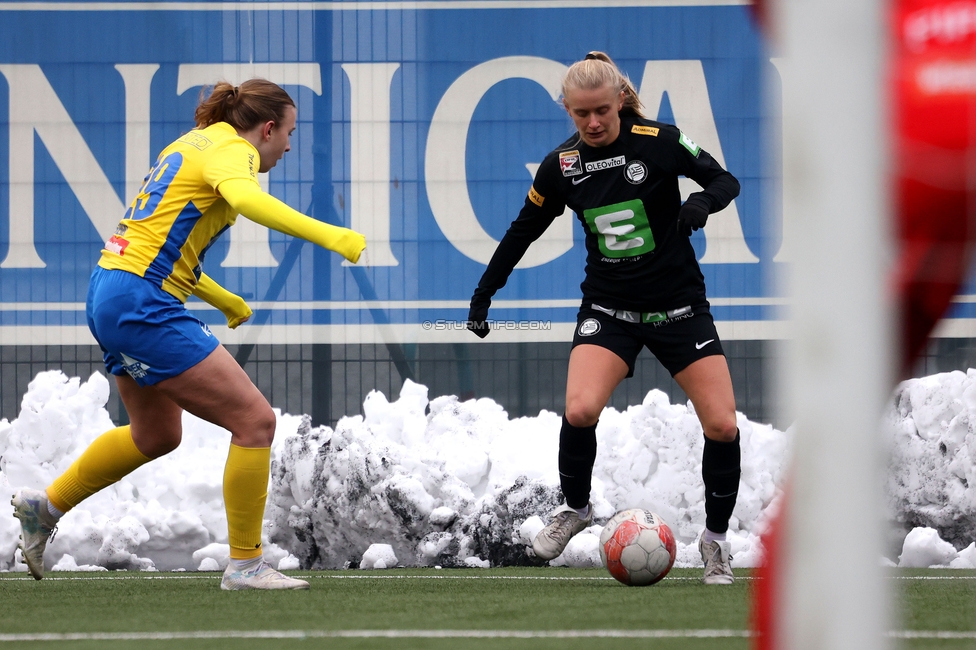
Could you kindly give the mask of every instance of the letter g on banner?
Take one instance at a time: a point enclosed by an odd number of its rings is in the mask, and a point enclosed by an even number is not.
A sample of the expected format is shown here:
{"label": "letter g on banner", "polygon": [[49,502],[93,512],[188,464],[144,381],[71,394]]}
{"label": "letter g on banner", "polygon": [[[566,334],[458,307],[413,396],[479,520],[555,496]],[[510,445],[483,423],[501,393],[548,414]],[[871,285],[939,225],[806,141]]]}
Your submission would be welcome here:
{"label": "letter g on banner", "polygon": [[[555,101],[561,95],[561,83],[568,66],[545,58],[517,56],[494,59],[475,66],[460,76],[447,90],[435,110],[429,129],[425,154],[425,176],[428,201],[435,219],[446,238],[464,255],[486,265],[498,244],[479,223],[468,193],[465,165],[465,151],[469,127],[478,104],[492,86],[507,79],[523,78],[539,83]],[[557,219],[541,239],[527,251],[517,268],[538,266],[552,261],[572,248],[572,219]],[[527,177],[525,186],[527,192],[531,182]]]}

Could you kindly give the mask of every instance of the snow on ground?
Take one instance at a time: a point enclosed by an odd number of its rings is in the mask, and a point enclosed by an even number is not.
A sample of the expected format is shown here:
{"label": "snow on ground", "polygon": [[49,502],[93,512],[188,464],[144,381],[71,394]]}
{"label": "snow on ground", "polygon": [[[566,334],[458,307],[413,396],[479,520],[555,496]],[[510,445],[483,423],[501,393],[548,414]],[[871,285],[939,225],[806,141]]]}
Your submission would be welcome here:
{"label": "snow on ground", "polygon": [[[489,399],[461,401],[452,395],[429,399],[426,387],[407,381],[394,402],[375,390],[365,398],[362,415],[343,417],[334,428],[310,426],[310,418],[279,413],[265,522],[266,558],[281,568],[428,566],[481,567],[540,563],[527,546],[560,501],[556,463],[560,414],[543,411],[538,416],[509,419],[502,406]],[[45,557],[50,569],[216,570],[226,565],[228,552],[221,482],[229,440],[226,431],[185,414],[183,444],[175,452],[142,467],[65,515]],[[893,450],[887,487],[894,540],[887,562],[901,566],[976,567],[976,371],[943,374],[905,382],[897,388],[887,417]],[[643,401],[622,412],[606,408],[597,429],[599,447],[593,482],[594,525],[576,537],[553,565],[599,566],[598,540],[602,524],[619,509],[639,507],[657,512],[671,526],[678,544],[677,566],[701,566],[696,545],[704,520],[701,468],[702,432],[690,404],[671,405],[663,391],[651,390]],[[104,408],[110,382],[98,372],[85,381],[48,370],[31,382],[16,420],[0,419],[0,494],[12,494],[17,487],[45,488],[98,435],[113,426]],[[791,434],[750,420],[738,414],[744,471],[729,534],[736,567],[755,566],[760,556],[759,537],[775,505],[788,460]],[[7,498],[0,499],[0,570],[25,570],[16,547],[20,528]]]}

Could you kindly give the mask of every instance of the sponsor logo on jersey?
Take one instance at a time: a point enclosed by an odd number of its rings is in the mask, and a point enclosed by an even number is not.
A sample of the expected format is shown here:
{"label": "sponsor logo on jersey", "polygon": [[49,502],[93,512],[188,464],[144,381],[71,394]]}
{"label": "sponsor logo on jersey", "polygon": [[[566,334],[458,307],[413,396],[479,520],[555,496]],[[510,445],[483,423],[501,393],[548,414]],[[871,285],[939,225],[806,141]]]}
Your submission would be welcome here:
{"label": "sponsor logo on jersey", "polygon": [[639,198],[624,202],[602,207],[583,210],[582,216],[590,232],[596,234],[600,251],[605,258],[613,259],[634,258],[652,251],[656,248],[655,241],[643,203]]}
{"label": "sponsor logo on jersey", "polygon": [[254,166],[255,158],[254,154],[248,154],[248,158],[249,172],[252,178],[256,178],[256,175]]}
{"label": "sponsor logo on jersey", "polygon": [[599,321],[593,318],[588,318],[581,323],[578,330],[580,336],[590,336],[596,334],[601,329],[601,325]]}
{"label": "sponsor logo on jersey", "polygon": [[530,186],[530,189],[528,195],[529,200],[537,206],[542,207],[544,201],[544,197],[535,190],[534,186]]}
{"label": "sponsor logo on jersey", "polygon": [[191,145],[199,150],[203,151],[213,144],[213,142],[205,136],[200,133],[195,131],[192,131],[179,138],[179,142]]}
{"label": "sponsor logo on jersey", "polygon": [[636,185],[642,183],[647,177],[648,173],[647,168],[642,161],[637,160],[628,163],[624,171],[625,179],[632,184]]}
{"label": "sponsor logo on jersey", "polygon": [[607,159],[589,162],[585,163],[585,169],[587,172],[591,172],[609,169],[625,165],[626,160],[624,155],[619,156]]}
{"label": "sponsor logo on jersey", "polygon": [[697,157],[701,149],[697,144],[682,132],[681,131],[679,138],[679,143],[687,149],[693,156]]}
{"label": "sponsor logo on jersey", "polygon": [[123,238],[118,235],[113,235],[105,244],[105,249],[118,255],[123,256],[126,248],[129,244],[128,240]]}
{"label": "sponsor logo on jersey", "polygon": [[632,125],[631,131],[636,134],[652,136],[658,136],[659,132],[659,128],[640,125]]}
{"label": "sponsor logo on jersey", "polygon": [[573,151],[561,152],[559,155],[560,168],[564,177],[575,176],[583,173],[581,164],[580,155],[578,150],[571,150]]}

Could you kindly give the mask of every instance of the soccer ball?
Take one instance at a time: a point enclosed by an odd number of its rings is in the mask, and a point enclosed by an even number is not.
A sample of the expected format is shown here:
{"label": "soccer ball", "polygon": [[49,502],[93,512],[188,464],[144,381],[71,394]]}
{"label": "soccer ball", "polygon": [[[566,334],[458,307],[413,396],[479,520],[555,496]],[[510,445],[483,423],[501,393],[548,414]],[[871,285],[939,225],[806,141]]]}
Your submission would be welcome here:
{"label": "soccer ball", "polygon": [[659,515],[643,509],[627,509],[617,513],[605,525],[600,537],[600,553],[603,564],[614,578],[626,585],[633,586],[652,585],[665,577],[675,563],[676,545],[672,531]]}

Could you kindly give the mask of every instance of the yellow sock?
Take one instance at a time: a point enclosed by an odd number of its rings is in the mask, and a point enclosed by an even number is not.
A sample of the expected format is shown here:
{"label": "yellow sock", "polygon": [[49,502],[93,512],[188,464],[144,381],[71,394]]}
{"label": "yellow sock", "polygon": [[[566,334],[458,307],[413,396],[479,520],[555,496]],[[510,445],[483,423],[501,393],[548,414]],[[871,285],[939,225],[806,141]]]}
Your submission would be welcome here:
{"label": "yellow sock", "polygon": [[112,484],[150,460],[138,450],[132,438],[130,425],[126,425],[111,430],[96,438],[75,462],[47,488],[47,495],[52,504],[60,511],[66,512],[91,495]]}
{"label": "yellow sock", "polygon": [[270,468],[270,447],[262,448],[246,448],[231,444],[226,463],[223,481],[223,491],[228,524],[228,533],[230,548],[230,557],[237,560],[257,557],[262,554],[262,527]]}

